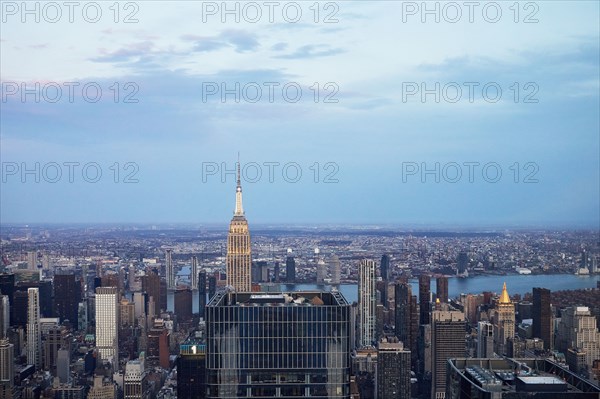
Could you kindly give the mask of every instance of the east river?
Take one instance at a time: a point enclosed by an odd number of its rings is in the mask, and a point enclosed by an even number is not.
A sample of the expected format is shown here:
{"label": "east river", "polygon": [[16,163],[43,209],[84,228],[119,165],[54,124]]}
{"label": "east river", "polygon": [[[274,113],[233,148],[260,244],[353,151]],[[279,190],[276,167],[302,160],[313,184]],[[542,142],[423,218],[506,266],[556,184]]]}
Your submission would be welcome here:
{"label": "east river", "polygon": [[[597,281],[600,281],[600,275],[582,276],[567,274],[559,274],[557,275],[520,275],[480,276],[464,278],[452,277],[448,279],[448,289],[450,298],[456,297],[463,293],[479,294],[485,291],[500,293],[504,282],[506,282],[509,294],[524,294],[532,291],[532,287],[541,287],[550,289],[551,291],[583,289],[596,287]],[[342,284],[338,288],[349,302],[357,301],[358,295],[358,289],[357,284]],[[281,284],[282,291],[325,289],[329,290],[331,286],[319,286],[315,284]],[[418,280],[410,280],[412,287],[413,295],[418,295]],[[436,292],[436,283],[434,278],[431,278],[431,291]]]}
{"label": "east river", "polygon": [[[486,291],[501,293],[503,282],[506,282],[509,294],[524,294],[532,291],[532,287],[542,287],[550,289],[551,291],[593,288],[597,286],[597,281],[600,281],[600,275],[580,276],[572,274],[559,274],[555,275],[522,275],[480,276],[464,278],[450,277],[448,283],[449,296],[453,298],[458,296],[462,293],[469,293],[476,294]],[[263,284],[263,290],[276,291],[280,290],[286,292],[308,290],[330,290],[331,286],[327,285],[307,284]],[[350,303],[357,300],[358,294],[357,284],[340,284],[338,289]],[[193,311],[197,313],[198,305],[198,293],[194,290],[193,297]],[[410,281],[412,285],[413,294],[418,296],[418,281],[415,279]],[[169,292],[168,299],[168,309],[173,311],[173,295]],[[432,277],[431,284],[431,291],[436,292],[436,282]]]}

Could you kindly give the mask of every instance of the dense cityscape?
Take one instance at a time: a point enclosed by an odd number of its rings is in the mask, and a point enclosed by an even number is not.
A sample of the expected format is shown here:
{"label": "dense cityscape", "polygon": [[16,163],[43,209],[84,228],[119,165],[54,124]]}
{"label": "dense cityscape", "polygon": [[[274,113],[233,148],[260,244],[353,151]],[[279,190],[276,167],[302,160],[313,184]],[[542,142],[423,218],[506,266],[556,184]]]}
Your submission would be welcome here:
{"label": "dense cityscape", "polygon": [[[535,393],[537,398],[598,398],[600,374],[600,242],[596,231],[495,230],[410,230],[387,226],[261,226],[251,230],[243,210],[241,181],[238,176],[234,214],[228,232],[220,226],[132,226],[2,225],[2,259],[0,279],[0,393],[2,398],[103,399],[277,397],[368,398],[510,398]],[[541,286],[544,278],[554,281],[558,290]],[[511,294],[511,285],[520,289]]]}
{"label": "dense cityscape", "polygon": [[600,399],[600,1],[341,0],[283,1],[138,0],[80,1],[0,0],[0,399]]}

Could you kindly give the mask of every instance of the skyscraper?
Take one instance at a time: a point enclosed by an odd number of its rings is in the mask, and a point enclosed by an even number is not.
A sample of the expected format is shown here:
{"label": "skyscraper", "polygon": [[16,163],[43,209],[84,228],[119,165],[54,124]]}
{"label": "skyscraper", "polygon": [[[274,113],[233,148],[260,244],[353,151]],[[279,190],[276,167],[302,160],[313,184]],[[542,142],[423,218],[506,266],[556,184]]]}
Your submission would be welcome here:
{"label": "skyscraper", "polygon": [[448,297],[448,278],[444,276],[440,276],[442,277],[437,277],[436,282],[436,296],[440,301],[442,303],[447,303],[449,298]]}
{"label": "skyscraper", "polygon": [[68,319],[76,329],[78,326],[78,305],[81,300],[81,286],[74,274],[68,274],[62,275],[58,274],[54,276],[54,292],[55,316],[60,318],[61,323],[62,322]]}
{"label": "skyscraper", "polygon": [[359,267],[358,301],[359,309],[359,326],[358,347],[374,346],[376,337],[376,297],[375,262],[369,259],[365,259],[360,262]]}
{"label": "skyscraper", "polygon": [[8,329],[10,325],[10,309],[9,296],[0,294],[0,340],[8,335],[6,335]]}
{"label": "skyscraper", "polygon": [[506,283],[504,283],[503,290],[495,309],[493,318],[494,324],[495,352],[500,355],[507,355],[506,346],[506,340],[515,336],[515,309],[514,305],[511,301],[506,287]]}
{"label": "skyscraper", "polygon": [[187,288],[178,288],[174,293],[174,310],[177,317],[178,322],[186,322],[191,320],[193,315],[192,310],[192,300],[193,296],[191,290]]}
{"label": "skyscraper", "polygon": [[148,388],[147,374],[143,360],[131,360],[126,363],[124,378],[124,387],[123,391],[125,399],[144,399],[149,398],[151,393]]}
{"label": "skyscraper", "polygon": [[411,399],[411,354],[409,350],[404,348],[404,344],[397,342],[379,342],[378,349],[376,372],[377,399]]}
{"label": "skyscraper", "polygon": [[457,261],[457,273],[460,275],[464,275],[467,270],[467,268],[469,260],[467,253],[463,251],[462,251],[458,254]]}
{"label": "skyscraper", "polygon": [[202,340],[195,338],[188,338],[185,342],[180,345],[180,351],[176,361],[177,367],[177,399],[204,399],[206,396],[206,345]]}
{"label": "skyscraper", "polygon": [[0,339],[0,398],[12,398],[12,394],[14,373],[14,345],[7,339]]}
{"label": "skyscraper", "polygon": [[422,273],[419,277],[419,295],[420,315],[419,324],[429,324],[430,306],[430,299],[431,295],[430,290],[431,281],[430,280],[430,276]]}
{"label": "skyscraper", "polygon": [[[575,350],[581,353],[582,361],[590,371],[595,360],[600,359],[600,334],[597,327],[596,318],[592,313],[589,307],[581,306],[569,307],[562,311],[561,321],[558,327],[558,335],[557,339],[558,349],[566,353],[570,349]],[[569,364],[575,369],[580,368],[573,364]],[[572,363],[567,356],[567,363]]]}
{"label": "skyscraper", "polygon": [[329,267],[330,265],[331,284],[336,285],[340,284],[341,278],[341,266],[340,261],[337,255],[336,256],[335,254],[331,256]]}
{"label": "skyscraper", "polygon": [[240,171],[240,166],[238,161],[237,168],[237,177],[236,200],[234,215],[230,224],[227,245],[226,267],[227,279],[227,285],[232,287],[237,292],[251,292],[251,252],[250,235],[248,227],[248,223],[244,214],[242,202],[242,193]]}
{"label": "skyscraper", "polygon": [[494,326],[490,323],[486,321],[478,321],[477,342],[477,354],[476,354],[478,358],[489,358],[493,357],[494,351]]}
{"label": "skyscraper", "polygon": [[62,348],[57,351],[56,357],[57,371],[57,377],[59,378],[60,382],[65,384],[69,382],[70,378],[70,351],[64,348]]}
{"label": "skyscraper", "polygon": [[[162,310],[166,310],[167,305],[166,302],[166,295],[163,296],[161,292],[161,278],[155,270],[150,270],[146,275],[142,277],[142,290],[147,293],[148,296],[151,297],[154,302],[157,313]],[[164,297],[164,303],[162,302]]]}
{"label": "skyscraper", "polygon": [[288,255],[286,259],[286,282],[290,283],[294,283],[296,278],[295,276],[296,272],[295,267],[295,261],[293,256],[289,255]]}
{"label": "skyscraper", "polygon": [[170,290],[174,290],[175,288],[175,274],[172,259],[172,251],[171,249],[167,249],[165,254],[166,258],[166,271],[167,289]]}
{"label": "skyscraper", "polygon": [[99,287],[96,289],[95,304],[96,330],[96,343],[101,359],[111,361],[113,368],[118,368],[118,295],[116,287]]}
{"label": "skyscraper", "polygon": [[551,291],[545,288],[533,287],[533,305],[532,310],[533,326],[532,324],[533,332],[532,330],[533,336],[543,340],[545,349],[553,349],[551,299]]}
{"label": "skyscraper", "polygon": [[198,289],[198,261],[196,256],[192,256],[192,263],[190,277],[190,284],[192,291],[194,291]]}
{"label": "skyscraper", "polygon": [[206,276],[206,271],[202,270],[198,276],[198,286],[199,308],[199,317],[205,317],[205,310],[207,302],[206,293],[207,293],[207,289],[206,285],[207,281]]}
{"label": "skyscraper", "polygon": [[416,302],[416,297],[412,295],[412,289],[408,281],[401,281],[395,285],[395,315],[394,319],[395,323],[395,334],[399,341],[403,342],[405,348],[411,351],[411,364],[416,368],[417,346],[418,324],[418,318]]}
{"label": "skyscraper", "polygon": [[319,284],[324,284],[325,280],[327,277],[327,267],[322,257],[318,248],[315,248],[314,252],[315,256],[314,262],[316,267],[316,283]]}
{"label": "skyscraper", "polygon": [[38,270],[37,265],[37,251],[29,251],[27,254],[27,259],[28,269],[33,271],[37,271]]}
{"label": "skyscraper", "polygon": [[296,397],[331,398],[350,398],[350,323],[349,318],[350,306],[340,292],[312,292],[286,293],[241,293],[219,292],[207,306],[207,358],[206,362],[208,398],[256,397],[267,398]]}
{"label": "skyscraper", "polygon": [[445,394],[447,362],[449,358],[465,357],[465,338],[466,326],[464,313],[457,311],[434,311],[431,315],[431,336],[432,378],[433,378],[431,399],[437,399],[444,398]]}
{"label": "skyscraper", "polygon": [[384,254],[381,259],[380,270],[382,279],[385,281],[388,281],[390,276],[390,259],[389,255],[385,254]]}
{"label": "skyscraper", "polygon": [[28,298],[27,325],[27,363],[35,365],[36,370],[40,370],[42,366],[42,348],[40,322],[40,313],[39,292],[39,288],[29,288],[27,292]]}
{"label": "skyscraper", "polygon": [[0,291],[3,295],[7,295],[9,299],[9,304],[12,305],[13,297],[15,290],[15,275],[11,273],[0,273]]}

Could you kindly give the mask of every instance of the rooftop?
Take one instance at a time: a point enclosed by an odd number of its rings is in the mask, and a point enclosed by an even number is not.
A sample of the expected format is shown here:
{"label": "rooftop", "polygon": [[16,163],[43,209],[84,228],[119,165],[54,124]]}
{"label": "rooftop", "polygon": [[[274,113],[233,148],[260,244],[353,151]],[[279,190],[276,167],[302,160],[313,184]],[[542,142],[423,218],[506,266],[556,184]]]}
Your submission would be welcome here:
{"label": "rooftop", "polygon": [[238,293],[232,292],[221,292],[216,294],[207,306],[237,306],[241,307],[256,306],[285,306],[294,307],[303,306],[307,307],[316,306],[347,306],[348,302],[340,292],[334,291],[300,291],[298,292],[263,292]]}
{"label": "rooftop", "polygon": [[546,359],[480,358],[482,359],[472,358],[468,359],[449,359],[450,368],[462,375],[464,379],[470,381],[473,387],[485,392],[497,391],[508,392],[563,392],[574,393],[578,392],[589,393],[600,393],[600,387],[595,385],[556,363]]}

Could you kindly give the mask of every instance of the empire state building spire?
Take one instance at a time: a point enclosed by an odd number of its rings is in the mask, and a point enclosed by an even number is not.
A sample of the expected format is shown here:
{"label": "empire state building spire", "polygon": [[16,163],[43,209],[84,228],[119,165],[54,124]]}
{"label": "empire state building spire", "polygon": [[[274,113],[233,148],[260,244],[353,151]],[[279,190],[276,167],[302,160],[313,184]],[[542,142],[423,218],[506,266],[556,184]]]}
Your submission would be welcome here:
{"label": "empire state building spire", "polygon": [[230,223],[227,241],[226,271],[227,275],[227,285],[237,292],[251,292],[251,250],[250,235],[247,221],[244,212],[242,204],[242,194],[240,170],[239,156],[238,155],[237,174],[236,201],[234,215]]}
{"label": "empire state building spire", "polygon": [[239,160],[238,158],[237,169],[237,180],[236,197],[236,201],[235,210],[234,212],[235,216],[243,216],[244,214],[242,202],[242,190],[241,186],[240,169],[240,165]]}

